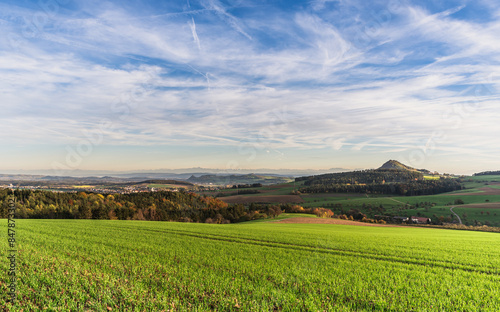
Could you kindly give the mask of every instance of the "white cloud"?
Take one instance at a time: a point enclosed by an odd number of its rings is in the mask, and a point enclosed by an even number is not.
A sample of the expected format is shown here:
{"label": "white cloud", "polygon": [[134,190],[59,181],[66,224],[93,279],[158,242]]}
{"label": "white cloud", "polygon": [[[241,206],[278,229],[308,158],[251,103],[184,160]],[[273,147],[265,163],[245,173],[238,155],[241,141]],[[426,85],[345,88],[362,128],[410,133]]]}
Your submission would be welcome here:
{"label": "white cloud", "polygon": [[[430,139],[435,153],[458,153],[479,157],[498,151],[496,134],[500,129],[496,119],[500,68],[497,64],[499,47],[497,37],[499,22],[481,23],[453,19],[452,10],[432,15],[416,5],[394,13],[393,18],[370,33],[372,42],[366,46],[355,45],[352,35],[354,26],[322,17],[323,0],[312,4],[315,11],[297,12],[290,16],[275,12],[275,19],[262,20],[255,17],[239,18],[217,0],[203,1],[203,10],[196,10],[196,24],[192,13],[140,18],[114,4],[97,6],[85,16],[53,16],[54,28],[46,28],[42,38],[23,41],[23,50],[2,43],[0,50],[0,107],[2,111],[0,131],[12,134],[2,138],[3,143],[21,140],[27,143],[76,144],[85,137],[85,131],[97,131],[102,120],[109,120],[112,126],[102,131],[105,144],[115,146],[127,145],[134,146],[184,145],[189,146],[238,146],[249,144],[262,150],[279,151],[283,149],[319,150],[327,148],[339,153],[346,151],[402,153],[426,146]],[[445,45],[437,54],[433,49],[424,62],[413,49],[419,45],[432,46],[436,43]],[[283,39],[283,43],[266,46],[259,41],[263,35]],[[9,22],[1,22],[0,29],[15,34],[15,27]],[[445,132],[448,136],[436,143],[435,131]],[[10,14],[29,15],[29,11],[13,8]]]}
{"label": "white cloud", "polygon": [[207,10],[211,10],[213,11],[232,28],[239,33],[246,37],[246,38],[251,40],[252,38],[243,28],[240,22],[236,17],[227,12],[226,8],[224,6],[220,1],[216,0],[205,0],[201,3]]}
{"label": "white cloud", "polygon": [[315,0],[311,2],[311,7],[315,10],[317,11],[325,9],[326,3],[333,2],[341,2],[341,0]]}
{"label": "white cloud", "polygon": [[198,37],[198,35],[196,31],[196,25],[193,17],[191,20],[191,23],[188,22],[191,29],[192,35],[193,35],[193,39],[197,46],[199,50],[201,50],[201,46],[200,41]]}

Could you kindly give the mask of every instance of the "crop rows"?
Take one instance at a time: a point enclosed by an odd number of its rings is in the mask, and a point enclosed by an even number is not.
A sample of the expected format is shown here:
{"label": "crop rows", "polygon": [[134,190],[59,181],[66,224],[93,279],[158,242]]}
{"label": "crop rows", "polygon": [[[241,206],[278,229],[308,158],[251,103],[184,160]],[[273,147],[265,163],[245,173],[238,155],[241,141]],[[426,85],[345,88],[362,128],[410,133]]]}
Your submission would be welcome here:
{"label": "crop rows", "polygon": [[[327,225],[283,224],[264,222],[222,225],[127,221],[60,220],[20,220],[18,224],[19,266],[17,310],[33,311],[37,310],[120,311],[204,311],[208,310],[261,311],[324,311],[383,311],[387,310],[402,311],[495,311],[500,304],[500,242],[498,234],[430,229],[360,227]],[[8,311],[6,278],[5,274],[0,277],[2,295],[0,303]],[[7,259],[1,258],[2,271],[6,273]],[[0,244],[7,249],[5,238]]]}

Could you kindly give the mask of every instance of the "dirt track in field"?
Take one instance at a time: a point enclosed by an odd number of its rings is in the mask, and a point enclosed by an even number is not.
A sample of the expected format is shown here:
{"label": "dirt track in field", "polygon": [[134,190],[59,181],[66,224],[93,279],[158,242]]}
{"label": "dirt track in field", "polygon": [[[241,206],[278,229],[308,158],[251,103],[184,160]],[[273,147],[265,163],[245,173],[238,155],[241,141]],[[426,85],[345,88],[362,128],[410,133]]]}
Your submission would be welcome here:
{"label": "dirt track in field", "polygon": [[267,195],[259,196],[253,196],[237,195],[235,196],[219,197],[218,199],[230,204],[235,204],[258,203],[303,203],[304,201],[300,196],[296,195],[273,195],[265,196]]}
{"label": "dirt track in field", "polygon": [[294,217],[290,218],[276,221],[272,221],[278,223],[291,224],[295,224],[299,223],[304,224],[332,224],[351,225],[364,226],[387,227],[403,227],[398,225],[386,224],[380,224],[360,222],[347,220],[338,219],[330,218],[321,218],[299,217]]}

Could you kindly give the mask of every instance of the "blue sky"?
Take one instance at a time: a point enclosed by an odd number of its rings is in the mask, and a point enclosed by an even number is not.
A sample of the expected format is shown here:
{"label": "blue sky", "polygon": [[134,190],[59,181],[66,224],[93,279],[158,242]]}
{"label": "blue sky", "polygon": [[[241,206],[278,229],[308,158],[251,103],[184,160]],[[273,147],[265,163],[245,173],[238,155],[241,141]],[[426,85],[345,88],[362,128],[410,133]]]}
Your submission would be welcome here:
{"label": "blue sky", "polygon": [[499,107],[500,65],[500,8],[494,0],[460,1],[352,1],[348,0],[274,1],[226,0],[138,1],[19,0],[0,2],[0,132],[0,170],[64,169],[127,170],[198,167],[229,169],[275,168],[375,168],[389,159],[397,159],[411,166],[444,172],[465,173],[500,169]]}

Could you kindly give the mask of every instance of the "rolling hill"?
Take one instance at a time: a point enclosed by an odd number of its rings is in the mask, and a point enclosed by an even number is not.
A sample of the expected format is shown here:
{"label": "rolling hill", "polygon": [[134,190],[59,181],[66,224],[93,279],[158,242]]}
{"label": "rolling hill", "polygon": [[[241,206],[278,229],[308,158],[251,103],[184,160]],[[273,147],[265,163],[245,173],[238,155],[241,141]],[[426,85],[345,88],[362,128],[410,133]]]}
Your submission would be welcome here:
{"label": "rolling hill", "polygon": [[415,171],[417,171],[417,169],[407,166],[396,160],[390,160],[386,162],[382,165],[382,166],[378,168],[379,170],[384,169],[404,170]]}
{"label": "rolling hill", "polygon": [[416,171],[424,173],[430,173],[430,171],[426,169],[416,169],[406,165],[396,160],[389,160],[380,167],[379,166],[378,170],[399,170]]}

